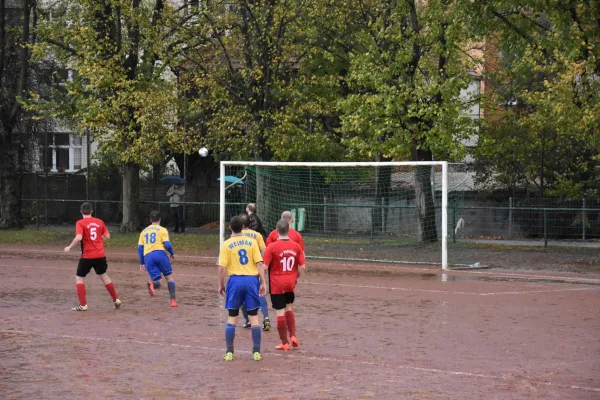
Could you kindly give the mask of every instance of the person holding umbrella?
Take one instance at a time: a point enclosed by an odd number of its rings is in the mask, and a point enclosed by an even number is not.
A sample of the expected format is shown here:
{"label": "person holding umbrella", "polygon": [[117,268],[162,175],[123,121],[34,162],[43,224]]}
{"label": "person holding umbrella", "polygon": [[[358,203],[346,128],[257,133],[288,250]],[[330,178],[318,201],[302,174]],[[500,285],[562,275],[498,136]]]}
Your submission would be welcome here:
{"label": "person holding umbrella", "polygon": [[173,233],[185,233],[185,225],[183,208],[183,204],[185,193],[185,181],[183,178],[175,177],[165,177],[160,182],[172,184],[166,193],[166,195],[169,199],[171,214],[175,223]]}

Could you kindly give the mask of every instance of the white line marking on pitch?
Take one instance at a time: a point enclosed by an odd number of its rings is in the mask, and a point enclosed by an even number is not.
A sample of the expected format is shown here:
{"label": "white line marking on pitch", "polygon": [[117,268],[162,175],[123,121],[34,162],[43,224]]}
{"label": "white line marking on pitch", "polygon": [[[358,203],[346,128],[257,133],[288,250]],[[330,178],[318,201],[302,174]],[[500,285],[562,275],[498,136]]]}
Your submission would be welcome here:
{"label": "white line marking on pitch", "polygon": [[[397,368],[429,373],[476,378],[508,381],[516,379],[506,375],[495,375],[430,368],[417,367],[405,365],[392,365],[384,363],[360,360],[348,360],[339,358],[320,356],[312,356],[288,354],[267,353],[271,356],[301,359],[315,361],[358,364],[373,366],[386,367],[390,369]],[[77,336],[71,335],[5,330],[0,332],[6,334],[32,335],[84,341],[114,342],[156,346],[169,346],[177,348],[194,349],[204,350],[214,352],[223,352],[223,348],[217,348],[205,346],[179,344],[175,343],[157,342],[127,339],[104,338],[88,336]],[[600,392],[600,388],[557,383],[548,381],[528,380],[529,383],[545,386],[579,390],[596,392]],[[239,353],[251,354],[251,352],[242,350],[235,350]]]}
{"label": "white line marking on pitch", "polygon": [[[493,292],[486,292],[482,293],[474,292],[452,291],[447,291],[431,289],[405,288],[399,287],[393,287],[369,285],[343,284],[322,282],[300,281],[301,284],[314,285],[341,287],[388,290],[393,291],[422,292],[431,293],[466,295],[483,296],[531,294],[540,293],[576,291],[600,290],[600,287],[567,288],[563,289],[531,290],[527,291]],[[72,268],[64,267],[33,266],[31,265],[14,265],[0,264],[0,267],[29,268],[67,270]],[[188,274],[183,273],[176,276],[184,276],[208,278],[214,278],[214,275]]]}
{"label": "white line marking on pitch", "polygon": [[[26,252],[47,253],[66,254],[64,255],[71,254],[76,254],[74,253],[65,253],[64,251],[56,250],[47,250],[25,249],[4,248],[0,248],[0,251],[5,251]],[[176,258],[192,258],[211,259],[215,260],[215,264],[219,257],[203,256],[194,256],[180,255],[176,255]],[[110,255],[125,255],[134,257],[135,253],[117,253],[109,251]]]}
{"label": "white line marking on pitch", "polygon": [[[458,271],[452,271],[458,275],[467,275],[471,274],[495,276],[500,277],[513,277],[520,278],[525,280],[530,279],[538,279],[581,282],[584,283],[600,283],[600,279],[579,277],[571,277],[556,275],[539,275],[525,274],[511,273],[499,271],[479,271],[457,270]],[[48,250],[26,249],[7,248],[5,249],[0,248],[0,251],[31,252],[42,253],[46,253],[69,254],[59,250]],[[218,258],[217,256],[199,256],[177,255],[176,258],[194,258],[215,260],[215,265]],[[410,270],[422,271],[426,271],[434,273],[437,271],[429,268],[419,268],[411,265]],[[132,256],[132,253],[110,253],[113,255]],[[385,266],[379,265],[379,267],[397,269],[397,267],[391,266]]]}

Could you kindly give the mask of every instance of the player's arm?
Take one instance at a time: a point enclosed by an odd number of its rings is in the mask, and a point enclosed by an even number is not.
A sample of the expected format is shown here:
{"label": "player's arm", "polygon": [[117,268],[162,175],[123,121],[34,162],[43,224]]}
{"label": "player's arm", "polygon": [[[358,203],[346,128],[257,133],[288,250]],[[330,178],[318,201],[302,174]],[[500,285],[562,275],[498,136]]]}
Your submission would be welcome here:
{"label": "player's arm", "polygon": [[259,274],[260,280],[260,284],[259,295],[263,297],[266,293],[265,267],[263,261],[262,255],[260,250],[259,250],[258,246],[253,246],[252,249],[253,260],[256,264]]}
{"label": "player's arm", "polygon": [[64,248],[65,253],[66,252],[69,252],[72,248],[82,241],[82,234],[80,233],[78,233],[73,240],[70,245]]}
{"label": "player's arm", "polygon": [[104,225],[103,230],[103,234],[102,236],[103,240],[107,240],[110,239],[111,236],[109,231],[105,224]]}
{"label": "player's arm", "polygon": [[305,271],[306,264],[304,252],[303,250],[299,255],[298,260],[298,278],[299,278],[303,275]]}
{"label": "player's arm", "polygon": [[225,277],[227,273],[227,268],[230,262],[229,256],[229,252],[226,245],[224,243],[220,252],[218,264],[219,268],[218,275],[218,279],[219,295],[225,295]]}
{"label": "player's arm", "polygon": [[266,245],[264,240],[260,234],[257,235],[257,240],[261,255],[264,259],[265,249],[266,251]]}
{"label": "player's arm", "polygon": [[169,252],[171,259],[173,259],[175,254],[174,255],[174,250],[171,243],[169,239],[168,231],[165,229],[161,231],[161,239],[163,243],[164,248]]}
{"label": "player's arm", "polygon": [[145,269],[144,250],[143,231],[140,235],[138,243],[138,253],[140,264],[140,271],[144,271]]}

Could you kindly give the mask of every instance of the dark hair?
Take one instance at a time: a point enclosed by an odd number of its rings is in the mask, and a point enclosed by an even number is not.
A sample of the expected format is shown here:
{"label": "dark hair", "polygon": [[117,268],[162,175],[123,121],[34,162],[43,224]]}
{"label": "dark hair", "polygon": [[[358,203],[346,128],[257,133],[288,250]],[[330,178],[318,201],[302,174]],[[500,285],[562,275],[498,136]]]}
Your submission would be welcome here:
{"label": "dark hair", "polygon": [[241,214],[240,217],[242,221],[243,226],[248,227],[250,222],[250,219],[248,215],[246,214]]}
{"label": "dark hair", "polygon": [[92,212],[92,204],[89,202],[83,202],[80,208],[81,212],[85,215],[90,215]]}
{"label": "dark hair", "polygon": [[230,223],[231,231],[232,229],[233,233],[241,233],[243,226],[242,218],[239,216],[235,216],[231,219]]}
{"label": "dark hair", "polygon": [[156,223],[154,222],[159,222],[161,219],[161,215],[159,211],[152,211],[150,214],[150,218],[151,222]]}
{"label": "dark hair", "polygon": [[281,220],[277,223],[276,228],[279,235],[285,236],[288,234],[289,230],[289,226],[288,222],[284,220]]}

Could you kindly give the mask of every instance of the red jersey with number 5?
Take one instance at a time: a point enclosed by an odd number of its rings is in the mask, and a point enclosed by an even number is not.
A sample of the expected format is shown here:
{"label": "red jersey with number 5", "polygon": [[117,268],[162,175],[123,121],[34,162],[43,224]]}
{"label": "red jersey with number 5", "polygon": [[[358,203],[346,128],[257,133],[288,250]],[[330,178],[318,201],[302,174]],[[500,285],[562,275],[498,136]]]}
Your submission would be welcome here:
{"label": "red jersey with number 5", "polygon": [[78,221],[76,225],[76,235],[82,234],[82,239],[81,243],[82,247],[82,259],[96,259],[105,257],[105,253],[102,236],[107,233],[107,229],[103,221],[94,217],[89,218],[84,218]]}
{"label": "red jersey with number 5", "polygon": [[267,246],[264,255],[264,263],[269,267],[270,289],[271,294],[283,294],[287,292],[294,292],[298,274],[298,267],[305,264],[304,252],[299,244],[291,240],[277,240]]}

